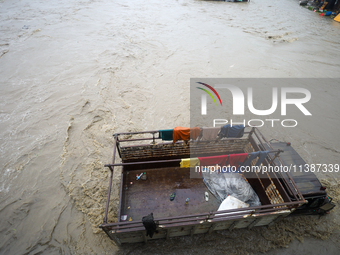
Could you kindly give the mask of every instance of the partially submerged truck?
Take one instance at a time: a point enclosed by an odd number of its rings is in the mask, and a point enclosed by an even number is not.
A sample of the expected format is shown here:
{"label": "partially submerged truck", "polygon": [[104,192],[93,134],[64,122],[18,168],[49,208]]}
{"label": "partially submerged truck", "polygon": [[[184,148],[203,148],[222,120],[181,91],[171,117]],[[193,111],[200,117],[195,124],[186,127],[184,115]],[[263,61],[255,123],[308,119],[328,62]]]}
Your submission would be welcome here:
{"label": "partially submerged truck", "polygon": [[[244,228],[249,228],[273,224],[281,219],[290,215],[303,214],[326,214],[335,206],[314,173],[301,170],[306,164],[289,143],[275,141],[270,143],[257,128],[247,127],[241,137],[224,138],[207,141],[196,140],[184,141],[163,141],[158,130],[152,131],[121,133],[114,134],[114,148],[112,164],[104,165],[111,171],[104,221],[99,227],[118,245],[126,243],[146,242],[152,239],[156,239],[207,233],[217,230]],[[260,201],[260,205],[219,211],[220,201],[210,191],[202,178],[193,178],[194,168],[190,167],[181,167],[180,162],[184,159],[196,157],[212,157],[222,155],[257,152],[266,150],[268,154],[261,164],[258,172],[240,173],[256,193]],[[108,218],[113,172],[117,166],[121,167],[121,178],[118,216],[116,222]],[[146,230],[141,218],[153,213],[156,230],[152,237],[146,235]],[[261,167],[270,167],[275,168],[281,166],[290,167],[290,171],[261,171]],[[120,156],[121,162],[116,162],[116,150]],[[291,171],[294,166],[296,171]]]}

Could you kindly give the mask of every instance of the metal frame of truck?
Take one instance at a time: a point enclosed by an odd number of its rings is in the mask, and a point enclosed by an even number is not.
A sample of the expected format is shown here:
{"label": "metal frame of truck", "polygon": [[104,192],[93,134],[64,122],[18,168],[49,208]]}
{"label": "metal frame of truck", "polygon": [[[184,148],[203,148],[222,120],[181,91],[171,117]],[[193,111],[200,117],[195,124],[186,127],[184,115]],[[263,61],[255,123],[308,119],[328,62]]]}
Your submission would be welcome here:
{"label": "metal frame of truck", "polygon": [[[143,169],[157,165],[161,167],[178,164],[181,158],[190,156],[193,152],[197,155],[207,155],[207,151],[211,151],[210,155],[220,155],[238,152],[250,152],[268,149],[272,152],[267,157],[263,164],[268,165],[285,165],[279,154],[284,151],[280,149],[275,150],[258,129],[252,128],[241,138],[226,138],[197,145],[198,141],[179,141],[175,143],[162,141],[158,135],[158,131],[152,131],[121,133],[114,134],[114,148],[112,164],[105,165],[111,171],[104,221],[99,227],[118,245],[125,243],[146,242],[152,238],[146,236],[145,229],[142,222],[142,216],[139,220],[127,221],[121,221],[122,205],[124,201],[124,179],[127,171],[132,171],[136,169]],[[248,176],[250,184],[257,189],[256,191],[265,204],[260,206],[222,211],[210,211],[186,215],[178,215],[171,217],[156,217],[157,230],[152,239],[166,238],[204,233],[210,233],[215,230],[242,228],[251,228],[257,226],[270,225],[290,214],[307,202],[289,172],[276,174],[267,172],[267,178],[261,178],[255,174]],[[108,216],[114,167],[122,165],[121,174],[119,208],[117,222],[108,222]],[[116,163],[116,150],[123,163]],[[136,136],[138,138],[130,138]]]}

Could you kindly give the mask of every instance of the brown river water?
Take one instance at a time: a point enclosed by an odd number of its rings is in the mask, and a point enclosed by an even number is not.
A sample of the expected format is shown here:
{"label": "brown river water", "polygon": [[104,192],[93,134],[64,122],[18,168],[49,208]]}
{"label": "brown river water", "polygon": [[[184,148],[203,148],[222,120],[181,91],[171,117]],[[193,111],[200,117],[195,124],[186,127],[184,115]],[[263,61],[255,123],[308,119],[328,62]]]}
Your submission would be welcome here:
{"label": "brown river water", "polygon": [[[232,3],[194,0],[132,1],[100,0],[82,1],[0,0],[0,229],[0,254],[192,254],[256,254],[262,252],[273,254],[339,254],[340,194],[339,181],[335,173],[316,173],[327,186],[337,205],[336,209],[324,217],[312,216],[286,219],[270,227],[261,227],[250,230],[219,231],[208,236],[200,235],[117,247],[98,227],[103,218],[108,185],[108,170],[102,166],[111,162],[113,143],[112,134],[116,132],[152,130],[190,125],[189,112],[189,86],[191,77],[273,77],[338,78],[340,65],[340,24],[299,6],[297,0],[253,0],[249,3]],[[316,134],[317,128],[308,133],[296,127],[296,132],[265,130],[266,137],[293,141],[294,147],[309,164],[322,157],[326,163],[339,163],[340,142],[336,126],[339,126],[339,87],[321,84],[311,89],[318,91],[318,103],[331,105],[332,111],[323,111],[322,106],[314,110],[328,121],[327,132]],[[117,215],[120,177],[116,170],[114,178],[109,219],[114,220]]]}

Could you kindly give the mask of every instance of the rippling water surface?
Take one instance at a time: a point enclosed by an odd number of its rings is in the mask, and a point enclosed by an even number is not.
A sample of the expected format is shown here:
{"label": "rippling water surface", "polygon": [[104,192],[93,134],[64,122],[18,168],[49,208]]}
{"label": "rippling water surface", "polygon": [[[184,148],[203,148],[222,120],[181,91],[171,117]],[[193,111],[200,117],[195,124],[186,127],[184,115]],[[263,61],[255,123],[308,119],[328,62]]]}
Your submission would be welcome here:
{"label": "rippling water surface", "polygon": [[[108,171],[102,166],[112,160],[113,132],[152,130],[180,126],[189,126],[189,85],[191,77],[320,77],[339,78],[340,57],[340,24],[299,6],[297,0],[253,0],[249,3],[232,3],[191,0],[72,1],[2,0],[0,4],[0,244],[0,254],[46,254],[95,253],[102,254],[115,252],[150,253],[216,253],[243,254],[260,252],[287,246],[287,251],[275,250],[271,252],[289,253],[301,246],[301,252],[325,250],[330,254],[340,249],[338,209],[323,218],[306,217],[296,220],[288,219],[269,228],[255,228],[251,230],[223,231],[207,236],[184,237],[119,248],[96,227],[102,222],[108,183]],[[267,130],[268,137],[293,140],[299,153],[310,163],[322,157],[336,164],[339,157],[339,138],[335,130],[326,134],[306,133],[302,130],[287,134]],[[321,84],[317,89],[319,103],[326,102],[333,105],[333,111],[319,112],[336,128],[339,123],[339,87]],[[117,170],[114,176],[110,216],[113,221],[117,214],[120,177]],[[330,195],[339,199],[338,180],[334,174],[327,173],[319,176],[329,187]]]}

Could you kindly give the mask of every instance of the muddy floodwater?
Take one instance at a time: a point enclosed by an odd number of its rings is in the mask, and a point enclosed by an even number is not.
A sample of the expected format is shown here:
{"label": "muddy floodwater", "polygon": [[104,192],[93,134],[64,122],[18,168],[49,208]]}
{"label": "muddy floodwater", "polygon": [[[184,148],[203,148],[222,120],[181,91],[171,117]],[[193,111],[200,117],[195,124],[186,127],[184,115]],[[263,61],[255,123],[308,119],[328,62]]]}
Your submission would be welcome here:
{"label": "muddy floodwater", "polygon": [[[180,254],[254,254],[265,252],[272,254],[339,254],[340,194],[338,173],[317,173],[338,206],[325,217],[311,216],[286,219],[270,227],[260,227],[249,230],[218,231],[209,235],[199,235],[118,247],[97,227],[103,220],[109,178],[108,171],[103,165],[111,162],[113,147],[112,134],[116,132],[154,130],[190,125],[189,111],[190,99],[190,78],[199,77],[226,78],[230,77],[307,78],[338,78],[340,67],[340,24],[299,6],[298,0],[253,0],[249,3],[234,3],[193,0],[132,1],[106,0],[74,1],[0,0],[0,254]],[[340,87],[320,84],[312,90],[317,91],[319,104],[329,104],[328,112],[315,106],[314,112],[324,117],[323,127],[310,133],[296,127],[296,131],[265,129],[265,136],[290,141],[307,163],[317,163],[321,157],[327,163],[339,163],[340,150],[338,129],[340,122],[339,101]],[[109,217],[112,221],[116,220],[118,207],[120,175],[118,168],[114,175]]]}

